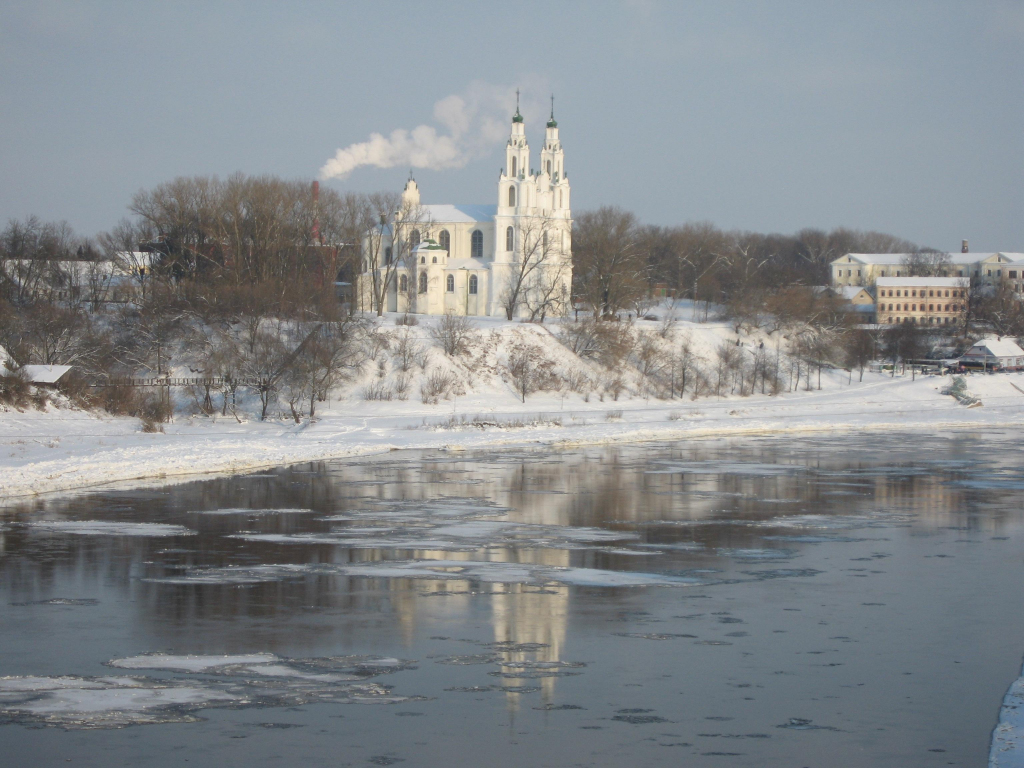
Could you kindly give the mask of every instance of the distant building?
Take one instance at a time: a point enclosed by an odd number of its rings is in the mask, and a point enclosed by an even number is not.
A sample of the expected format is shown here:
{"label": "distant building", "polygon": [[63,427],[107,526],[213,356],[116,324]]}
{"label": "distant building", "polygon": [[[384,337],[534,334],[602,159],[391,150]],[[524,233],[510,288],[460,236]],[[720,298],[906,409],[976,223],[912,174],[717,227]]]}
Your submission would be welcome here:
{"label": "distant building", "polygon": [[970,368],[1001,370],[1021,370],[1024,366],[1024,350],[1016,343],[1009,338],[985,338],[977,342],[961,357],[960,362],[962,366]]}
{"label": "distant building", "polygon": [[[833,286],[873,286],[879,278],[908,277],[915,254],[865,254],[849,253],[831,262],[831,275]],[[936,266],[944,277],[974,278],[982,282],[993,282],[1002,278],[1018,281],[1024,279],[1024,253],[961,253],[944,254],[949,260]]]}
{"label": "distant building", "polygon": [[947,325],[956,324],[962,318],[967,299],[967,279],[956,277],[879,277],[876,282],[876,312],[877,322],[886,324],[909,322],[924,325]]}
{"label": "distant building", "polygon": [[843,309],[856,324],[873,324],[877,322],[875,300],[867,289],[861,286],[837,286],[833,287],[815,287],[816,294],[826,293],[837,298],[843,302]]}

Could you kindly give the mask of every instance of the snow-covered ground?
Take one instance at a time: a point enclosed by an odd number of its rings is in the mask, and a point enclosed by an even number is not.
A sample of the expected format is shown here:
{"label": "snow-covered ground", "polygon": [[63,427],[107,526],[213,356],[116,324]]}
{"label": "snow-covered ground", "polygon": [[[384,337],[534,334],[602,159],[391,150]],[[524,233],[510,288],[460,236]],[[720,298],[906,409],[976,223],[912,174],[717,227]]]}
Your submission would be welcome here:
{"label": "snow-covered ground", "polygon": [[999,723],[994,730],[992,740],[989,762],[990,768],[1021,768],[1024,764],[1024,670],[1021,677],[1013,683],[1005,696],[1001,709]]}
{"label": "snow-covered ground", "polygon": [[[578,358],[556,341],[547,327],[482,321],[475,352],[451,362],[436,347],[423,356],[407,400],[374,401],[364,399],[367,384],[374,381],[389,383],[400,377],[393,349],[387,365],[370,363],[363,378],[319,406],[315,422],[237,420],[232,417],[178,416],[159,433],[142,433],[138,420],[54,407],[44,411],[0,411],[0,500],[124,481],[165,482],[202,473],[236,473],[293,463],[406,449],[469,449],[498,446],[550,446],[689,439],[728,435],[889,430],[897,441],[928,438],[940,429],[1024,424],[1024,373],[967,376],[968,390],[983,402],[971,409],[942,393],[950,378],[933,376],[904,377],[865,372],[863,382],[843,371],[823,371],[820,390],[785,392],[777,396],[758,395],[666,400],[642,397],[634,381],[615,401],[604,384],[609,374]],[[501,352],[518,343],[536,348],[563,371],[575,367],[594,381],[587,395],[568,389],[530,394],[523,404],[501,370]],[[462,393],[432,405],[421,402],[419,387],[428,371],[448,364],[458,370]],[[738,337],[726,323],[680,323],[680,331],[709,362],[715,345]],[[774,346],[773,337],[742,336],[748,350],[762,341]],[[492,426],[451,425],[463,417],[471,421],[478,416]],[[426,324],[410,329],[428,349]],[[403,331],[388,324],[389,334]]]}

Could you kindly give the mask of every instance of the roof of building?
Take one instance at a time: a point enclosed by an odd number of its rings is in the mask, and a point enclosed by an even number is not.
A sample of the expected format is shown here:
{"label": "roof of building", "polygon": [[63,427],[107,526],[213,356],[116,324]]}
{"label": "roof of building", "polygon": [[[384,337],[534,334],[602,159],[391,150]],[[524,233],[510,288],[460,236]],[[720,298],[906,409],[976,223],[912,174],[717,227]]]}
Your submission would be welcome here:
{"label": "roof of building", "polygon": [[[859,263],[881,265],[899,265],[914,254],[903,253],[873,254],[848,253],[833,261],[832,264],[846,263],[848,257]],[[985,253],[970,253],[953,253],[943,254],[948,256],[952,265],[973,264],[995,257],[999,257],[1011,261],[1024,261],[1024,254],[1018,253],[997,252]]]}
{"label": "roof of building", "polygon": [[31,383],[36,384],[55,384],[72,369],[72,366],[64,365],[24,365],[16,373],[24,378]]}
{"label": "roof of building", "polygon": [[461,258],[457,259],[449,259],[446,263],[447,269],[468,269],[472,270],[479,269],[483,270],[488,269],[488,265],[478,259],[468,258]]}
{"label": "roof of building", "polygon": [[876,281],[876,286],[895,287],[939,286],[946,287],[958,287],[966,283],[966,278],[958,277],[879,277]]}
{"label": "roof of building", "polygon": [[839,296],[849,301],[855,298],[862,292],[866,292],[866,289],[862,286],[840,286],[835,289]]}
{"label": "roof of building", "polygon": [[1010,338],[987,338],[978,341],[964,354],[967,356],[1018,357],[1024,356],[1024,350]]}
{"label": "roof of building", "polygon": [[438,224],[449,223],[456,223],[493,222],[497,210],[497,205],[451,204],[435,204],[421,206],[432,223]]}

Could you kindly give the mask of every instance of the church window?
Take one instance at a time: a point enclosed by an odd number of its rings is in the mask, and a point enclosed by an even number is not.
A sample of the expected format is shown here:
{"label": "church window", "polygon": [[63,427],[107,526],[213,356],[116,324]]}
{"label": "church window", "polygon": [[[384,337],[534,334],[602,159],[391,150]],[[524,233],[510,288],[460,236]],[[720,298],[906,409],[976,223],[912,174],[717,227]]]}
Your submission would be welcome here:
{"label": "church window", "polygon": [[419,277],[419,293],[427,293],[427,273],[421,273]]}
{"label": "church window", "polygon": [[433,257],[432,258],[432,263],[435,264],[437,263],[437,257],[435,256]]}
{"label": "church window", "polygon": [[410,239],[410,246],[415,247],[419,244],[421,240],[420,233],[418,229],[411,230],[409,241]]}
{"label": "church window", "polygon": [[475,275],[471,275],[469,279],[469,294],[476,295],[478,292],[478,277]]}
{"label": "church window", "polygon": [[505,250],[510,252],[514,250],[514,230],[512,226],[508,226],[506,230],[505,243]]}
{"label": "church window", "polygon": [[385,264],[391,264],[392,259],[393,255],[393,248],[389,246],[385,248]]}
{"label": "church window", "polygon": [[547,174],[551,176],[551,161],[549,160],[546,165]]}
{"label": "church window", "polygon": [[446,277],[446,291],[450,293],[454,293],[455,285],[454,276],[450,274]]}
{"label": "church window", "polygon": [[511,167],[511,176],[516,178],[517,174],[517,158],[512,156]]}
{"label": "church window", "polygon": [[421,264],[425,264],[426,263],[425,256],[421,256],[421,260],[420,262]]}
{"label": "church window", "polygon": [[479,230],[473,230],[471,237],[471,258],[483,258],[483,233]]}
{"label": "church window", "polygon": [[399,290],[402,292],[406,292],[408,289],[408,279],[406,275],[401,275],[399,278]]}
{"label": "church window", "polygon": [[509,207],[514,207],[516,204],[516,193],[515,188],[510,186],[508,192],[508,203]]}
{"label": "church window", "polygon": [[558,207],[561,208],[562,206],[562,192],[560,189],[558,192]]}
{"label": "church window", "polygon": [[441,230],[438,238],[440,247],[447,251],[450,251],[450,233],[446,230]]}

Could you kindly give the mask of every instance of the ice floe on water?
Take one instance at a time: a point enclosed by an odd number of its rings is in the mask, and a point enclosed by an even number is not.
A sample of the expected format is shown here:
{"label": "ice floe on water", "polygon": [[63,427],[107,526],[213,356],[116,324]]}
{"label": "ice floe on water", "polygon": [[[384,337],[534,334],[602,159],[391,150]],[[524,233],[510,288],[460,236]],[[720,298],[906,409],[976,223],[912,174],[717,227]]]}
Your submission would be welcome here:
{"label": "ice floe on water", "polygon": [[85,521],[73,520],[64,521],[38,521],[25,524],[30,528],[39,531],[66,534],[112,536],[161,537],[193,535],[197,532],[183,526],[157,523],[138,523],[89,520]]}
{"label": "ice floe on water", "polygon": [[145,581],[169,584],[239,584],[265,582],[316,575],[380,578],[398,578],[471,581],[500,584],[526,584],[541,585],[554,582],[568,585],[598,587],[688,586],[708,584],[705,580],[694,577],[666,574],[631,572],[525,563],[515,563],[457,560],[437,560],[417,559],[400,561],[381,561],[346,564],[313,563],[189,569],[180,575],[150,578]]}
{"label": "ice floe on water", "polygon": [[114,728],[128,725],[196,721],[198,711],[212,707],[250,707],[295,706],[314,702],[392,704],[424,699],[390,694],[390,687],[367,681],[372,676],[404,670],[412,663],[397,659],[360,656],[288,659],[268,653],[232,655],[173,655],[156,653],[108,661],[108,666],[120,669],[169,671],[194,675],[188,678],[44,676],[0,677],[0,722],[36,723],[71,728]]}
{"label": "ice floe on water", "polygon": [[432,521],[418,517],[399,521],[374,519],[372,524],[341,526],[327,532],[310,532],[290,534],[270,533],[241,533],[231,536],[242,540],[286,544],[330,544],[356,549],[400,549],[470,551],[485,548],[502,548],[506,547],[529,548],[588,549],[615,543],[628,543],[639,539],[636,533],[598,528],[518,523],[513,521],[472,519]]}
{"label": "ice floe on water", "polygon": [[314,514],[313,510],[305,508],[219,508],[221,509],[193,510],[189,514],[217,515],[260,516],[284,514]]}
{"label": "ice floe on water", "polygon": [[998,724],[993,731],[989,759],[989,768],[1024,768],[1024,670],[1022,670],[1022,676],[1011,685],[1003,700]]}
{"label": "ice floe on water", "polygon": [[157,669],[198,673],[229,665],[270,663],[279,661],[277,655],[268,653],[235,655],[173,655],[156,653],[112,660],[107,665],[115,668],[136,670],[147,669]]}
{"label": "ice floe on water", "polygon": [[679,474],[746,475],[765,476],[788,475],[807,471],[806,466],[762,463],[749,463],[714,461],[703,461],[699,462],[655,462],[652,468],[646,470],[646,474]]}

